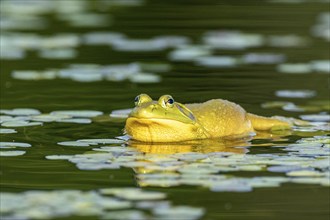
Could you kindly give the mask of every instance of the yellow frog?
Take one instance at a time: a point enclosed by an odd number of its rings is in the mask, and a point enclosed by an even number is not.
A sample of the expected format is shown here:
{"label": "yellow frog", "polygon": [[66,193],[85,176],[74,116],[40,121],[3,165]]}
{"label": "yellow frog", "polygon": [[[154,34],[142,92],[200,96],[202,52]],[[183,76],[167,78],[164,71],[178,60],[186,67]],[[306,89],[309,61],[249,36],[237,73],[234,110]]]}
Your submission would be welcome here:
{"label": "yellow frog", "polygon": [[126,121],[125,130],[128,135],[134,140],[145,142],[178,142],[190,140],[213,138],[243,137],[255,134],[255,131],[278,130],[290,129],[292,125],[289,121],[280,119],[263,117],[248,113],[240,106],[230,101],[219,99],[214,99],[203,103],[189,104],[184,105],[174,101],[173,97],[169,95],[164,95],[160,97],[158,101],[154,101],[146,94],[141,94],[135,98],[135,107],[129,115]]}

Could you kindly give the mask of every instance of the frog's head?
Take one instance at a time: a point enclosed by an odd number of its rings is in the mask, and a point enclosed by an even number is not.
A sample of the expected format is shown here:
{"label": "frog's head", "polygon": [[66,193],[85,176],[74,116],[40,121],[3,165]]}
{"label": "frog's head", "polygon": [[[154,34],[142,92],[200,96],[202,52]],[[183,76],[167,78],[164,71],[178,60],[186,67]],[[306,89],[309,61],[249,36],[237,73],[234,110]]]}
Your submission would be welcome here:
{"label": "frog's head", "polygon": [[186,107],[184,105],[174,101],[173,97],[169,95],[164,95],[160,97],[158,101],[153,101],[147,94],[141,94],[135,98],[135,107],[130,114],[126,122],[125,130],[127,134],[131,136],[135,140],[146,142],[175,142],[203,138],[204,130],[197,122],[195,117],[191,111]]}

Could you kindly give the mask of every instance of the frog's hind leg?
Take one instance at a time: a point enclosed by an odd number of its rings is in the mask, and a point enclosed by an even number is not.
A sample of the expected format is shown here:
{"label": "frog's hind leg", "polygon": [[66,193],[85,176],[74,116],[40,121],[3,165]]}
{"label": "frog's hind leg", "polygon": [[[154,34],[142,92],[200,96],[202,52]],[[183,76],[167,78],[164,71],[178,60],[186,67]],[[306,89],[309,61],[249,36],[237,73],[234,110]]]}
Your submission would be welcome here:
{"label": "frog's hind leg", "polygon": [[284,120],[275,118],[270,118],[247,113],[247,117],[251,122],[254,129],[258,131],[277,130],[284,130],[291,129],[292,125],[289,121]]}

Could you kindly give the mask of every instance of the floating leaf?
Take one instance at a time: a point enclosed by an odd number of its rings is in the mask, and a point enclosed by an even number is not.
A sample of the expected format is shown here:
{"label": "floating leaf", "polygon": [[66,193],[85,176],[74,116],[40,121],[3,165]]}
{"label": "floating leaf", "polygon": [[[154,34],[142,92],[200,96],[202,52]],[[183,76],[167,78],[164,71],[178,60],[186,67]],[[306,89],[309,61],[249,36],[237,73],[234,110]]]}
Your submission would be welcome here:
{"label": "floating leaf", "polygon": [[7,110],[3,110],[5,109],[0,110],[0,113],[3,114],[18,116],[25,115],[27,116],[32,115],[38,115],[42,113],[39,110],[30,108],[15,108],[17,109]]}
{"label": "floating leaf", "polygon": [[18,121],[13,120],[15,121],[8,121],[1,124],[4,127],[20,127],[35,126],[39,126],[44,124],[40,122],[34,122],[22,121],[16,120]]}
{"label": "floating leaf", "polygon": [[242,50],[247,48],[256,47],[262,46],[265,42],[265,40],[263,36],[258,34],[252,34],[244,33],[237,31],[211,31],[206,33],[205,33],[203,37],[203,41],[208,45],[213,48],[219,49],[238,50]]}
{"label": "floating leaf", "polygon": [[244,55],[242,58],[242,62],[248,64],[275,64],[284,62],[286,60],[286,56],[282,54],[277,54],[259,53],[251,53]]}
{"label": "floating leaf", "polygon": [[44,49],[40,51],[39,50],[39,55],[41,58],[50,59],[71,59],[76,57],[77,56],[77,52],[75,49],[69,48],[64,48],[66,49],[60,48],[62,49]]}
{"label": "floating leaf", "polygon": [[266,166],[260,165],[240,165],[236,167],[238,168],[237,169],[241,171],[259,171],[264,170],[264,167]]}
{"label": "floating leaf", "polygon": [[43,71],[25,70],[14,70],[11,75],[14,79],[25,80],[47,80],[54,79],[57,77],[57,73],[58,72],[49,70],[47,71]]}
{"label": "floating leaf", "polygon": [[268,171],[273,172],[283,172],[283,173],[299,170],[303,169],[302,167],[298,166],[271,166],[267,168]]}
{"label": "floating leaf", "polygon": [[124,38],[124,35],[120,33],[114,32],[91,32],[83,35],[83,40],[84,44],[91,45],[111,45],[112,42],[120,39]]}
{"label": "floating leaf", "polygon": [[150,186],[155,187],[168,187],[177,186],[181,184],[179,180],[171,179],[159,179],[161,180],[155,179],[144,179],[138,182],[139,186],[146,187]]}
{"label": "floating leaf", "polygon": [[160,216],[164,219],[198,219],[204,215],[205,211],[203,208],[197,208],[188,206],[184,206],[166,207],[166,206],[158,209],[154,209],[153,212],[156,215]]}
{"label": "floating leaf", "polygon": [[328,114],[314,114],[310,115],[300,115],[300,118],[304,120],[313,121],[322,121],[326,122],[330,121],[330,115]]}
{"label": "floating leaf", "polygon": [[103,112],[91,110],[64,110],[62,111],[54,111],[49,114],[52,115],[66,115],[74,117],[90,118],[102,115],[103,113]]}
{"label": "floating leaf", "polygon": [[54,122],[54,121],[66,119],[71,118],[71,116],[65,115],[56,115],[44,114],[40,114],[42,115],[32,116],[31,119],[32,121],[47,122]]}
{"label": "floating leaf", "polygon": [[3,147],[22,147],[26,148],[27,147],[31,147],[31,144],[18,142],[0,142],[0,146]]}
{"label": "floating leaf", "polygon": [[77,142],[85,143],[98,144],[120,144],[125,142],[125,141],[118,139],[79,139],[81,140],[77,140]]}
{"label": "floating leaf", "polygon": [[122,109],[120,110],[115,110],[111,112],[110,117],[115,118],[127,118],[130,113],[133,110],[131,109]]}
{"label": "floating leaf", "polygon": [[0,128],[0,134],[5,134],[16,133],[18,132],[14,129],[6,129]]}
{"label": "floating leaf", "polygon": [[170,60],[179,61],[190,61],[194,60],[199,57],[208,56],[211,54],[211,51],[209,47],[205,46],[199,46],[196,45],[192,46],[182,46],[171,52],[170,51],[169,58]]}
{"label": "floating leaf", "polygon": [[118,169],[121,167],[117,164],[101,163],[85,162],[81,162],[76,164],[77,168],[81,170],[94,170],[111,169]]}
{"label": "floating leaf", "polygon": [[67,160],[73,157],[75,155],[48,155],[44,158],[51,160]]}
{"label": "floating leaf", "polygon": [[140,73],[132,75],[129,78],[131,82],[138,83],[157,83],[161,81],[161,77],[157,75],[149,73]]}
{"label": "floating leaf", "polygon": [[173,155],[173,157],[183,161],[193,161],[200,160],[208,158],[208,156],[204,154],[196,153],[182,153],[180,154],[181,153]]}
{"label": "floating leaf", "polygon": [[313,70],[312,69],[310,65],[311,64],[297,63],[292,64],[286,63],[285,64],[281,64],[277,66],[277,70],[282,73],[297,74],[302,74],[309,73]]}
{"label": "floating leaf", "polygon": [[82,147],[86,147],[90,146],[90,143],[87,143],[75,141],[63,141],[65,142],[60,142],[56,143],[59,145],[66,146],[75,146]]}
{"label": "floating leaf", "polygon": [[0,151],[0,156],[20,156],[25,154],[26,153],[25,151],[15,150],[13,151]]}
{"label": "floating leaf", "polygon": [[295,98],[310,98],[315,96],[316,94],[316,92],[311,90],[279,90],[275,93],[278,97]]}
{"label": "floating leaf", "polygon": [[92,123],[92,120],[87,118],[73,118],[69,119],[57,119],[56,122],[65,123],[71,123],[84,124],[88,124]]}
{"label": "floating leaf", "polygon": [[330,60],[315,60],[317,61],[312,61],[311,64],[313,70],[317,72],[330,73]]}
{"label": "floating leaf", "polygon": [[328,182],[328,177],[327,179],[325,178],[321,178],[313,176],[311,177],[305,177],[293,178],[292,177],[291,182],[295,183],[306,184],[322,184],[326,183],[327,180]]}
{"label": "floating leaf", "polygon": [[316,171],[306,170],[300,170],[296,171],[291,171],[286,174],[289,176],[296,176],[294,177],[299,176],[297,177],[301,176],[303,177],[306,176],[311,176],[315,177],[324,176],[324,174],[320,172]]}
{"label": "floating leaf", "polygon": [[221,183],[217,183],[213,184],[210,186],[210,190],[214,192],[248,192],[252,191],[252,187],[249,185],[243,182],[227,180]]}
{"label": "floating leaf", "polygon": [[157,200],[166,198],[166,196],[165,194],[160,192],[144,191],[138,188],[111,188],[107,189],[102,189],[99,191],[103,194],[106,194],[115,195],[115,196],[123,199],[132,200]]}
{"label": "floating leaf", "polygon": [[294,104],[289,102],[276,101],[272,101],[270,102],[266,102],[261,105],[264,108],[280,108],[289,104]]}
{"label": "floating leaf", "polygon": [[[101,195],[95,191],[66,190],[40,191],[35,190],[31,191],[27,191],[22,193],[0,193],[1,210],[2,216],[5,214],[9,216],[19,216],[19,219],[46,219],[62,217],[79,216],[100,216],[110,210],[113,210],[129,208],[133,205],[130,201],[125,201],[110,197]],[[24,203],[20,202],[24,200]]]}
{"label": "floating leaf", "polygon": [[142,211],[134,210],[124,210],[122,211],[118,211],[106,212],[102,215],[101,219],[105,219],[122,220],[143,220],[148,218]]}

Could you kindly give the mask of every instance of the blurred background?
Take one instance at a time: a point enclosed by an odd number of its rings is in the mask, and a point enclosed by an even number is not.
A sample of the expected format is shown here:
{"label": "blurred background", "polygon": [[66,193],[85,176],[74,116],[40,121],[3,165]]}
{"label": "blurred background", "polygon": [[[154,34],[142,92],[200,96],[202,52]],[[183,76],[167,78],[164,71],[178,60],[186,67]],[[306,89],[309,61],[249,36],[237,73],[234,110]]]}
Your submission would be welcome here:
{"label": "blurred background", "polygon": [[[330,57],[329,53],[330,27],[329,0],[189,0],[97,0],[93,1],[81,0],[2,0],[0,4],[0,58],[1,116],[16,115],[10,111],[19,108],[31,108],[45,114],[55,111],[72,110],[87,110],[100,112],[100,118],[91,120],[74,120],[69,123],[45,123],[41,126],[25,127],[39,121],[20,117],[20,125],[7,124],[3,116],[1,129],[16,129],[16,133],[3,130],[1,142],[29,142],[33,147],[22,157],[1,157],[1,192],[22,192],[33,189],[61,189],[92,190],[104,187],[135,186],[134,171],[128,168],[92,171],[77,170],[75,166],[64,161],[47,161],[44,156],[54,154],[78,154],[81,149],[59,146],[58,142],[89,138],[113,138],[123,134],[124,120],[110,121],[109,115],[113,110],[134,108],[134,97],[141,93],[148,93],[154,100],[165,94],[171,94],[176,101],[183,103],[203,102],[215,98],[227,99],[239,104],[249,112],[266,116],[277,115],[307,119],[314,121],[328,122]],[[219,195],[204,189],[183,186],[171,188],[158,187],[157,190],[167,193],[174,204],[183,204],[201,207],[207,210],[202,218],[209,219],[265,219],[305,219],[313,217],[317,219],[329,219],[329,188],[324,186],[288,184],[279,188],[267,188],[244,194],[226,193]],[[251,153],[273,153],[269,148],[250,148]],[[291,135],[283,143],[290,144],[304,136]]]}

